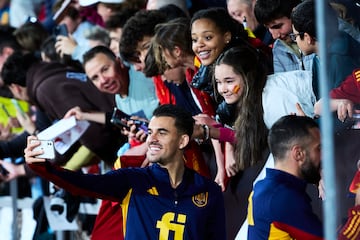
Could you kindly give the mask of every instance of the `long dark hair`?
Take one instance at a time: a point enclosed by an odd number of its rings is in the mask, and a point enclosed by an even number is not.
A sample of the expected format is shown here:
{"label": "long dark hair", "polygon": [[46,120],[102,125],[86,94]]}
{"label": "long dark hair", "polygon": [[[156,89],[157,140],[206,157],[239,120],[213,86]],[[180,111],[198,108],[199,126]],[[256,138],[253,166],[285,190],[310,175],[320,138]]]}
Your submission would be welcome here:
{"label": "long dark hair", "polygon": [[215,63],[215,65],[225,64],[231,66],[234,72],[242,76],[244,81],[244,86],[243,93],[237,104],[237,117],[234,125],[236,134],[236,138],[235,155],[239,166],[241,170],[252,165],[261,160],[263,150],[266,148],[267,142],[267,134],[268,130],[264,122],[263,116],[262,95],[263,89],[265,85],[267,77],[267,68],[264,60],[265,58],[262,52],[247,44],[231,48],[222,54]]}

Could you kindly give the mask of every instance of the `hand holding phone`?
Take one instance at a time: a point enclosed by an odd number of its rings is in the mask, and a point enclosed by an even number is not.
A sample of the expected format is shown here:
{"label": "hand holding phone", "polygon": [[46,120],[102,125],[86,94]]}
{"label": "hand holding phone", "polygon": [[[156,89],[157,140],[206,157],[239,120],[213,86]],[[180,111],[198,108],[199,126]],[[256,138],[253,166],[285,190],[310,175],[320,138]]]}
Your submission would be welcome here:
{"label": "hand holding phone", "polygon": [[137,131],[141,129],[147,132],[148,128],[148,124],[147,122],[136,119],[131,119],[131,116],[116,108],[114,108],[113,114],[111,119],[110,122],[116,126],[122,129],[123,128],[130,130],[130,128],[127,123],[129,121],[136,125],[137,129]]}
{"label": "hand holding phone", "polygon": [[32,151],[38,151],[42,150],[43,152],[43,153],[36,156],[36,158],[50,159],[54,159],[55,157],[55,152],[54,145],[53,141],[49,140],[31,140],[31,143],[33,143],[33,141],[40,141],[40,145],[34,148]]}

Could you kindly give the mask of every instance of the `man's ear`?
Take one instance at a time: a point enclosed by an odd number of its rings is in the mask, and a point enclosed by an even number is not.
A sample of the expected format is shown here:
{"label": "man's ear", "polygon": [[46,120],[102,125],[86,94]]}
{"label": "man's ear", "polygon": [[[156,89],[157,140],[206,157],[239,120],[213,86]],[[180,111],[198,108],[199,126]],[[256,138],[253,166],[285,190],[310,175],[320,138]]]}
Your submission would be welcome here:
{"label": "man's ear", "polygon": [[304,35],[304,39],[307,44],[310,45],[315,43],[315,39],[309,35],[309,34],[305,32]]}
{"label": "man's ear", "polygon": [[291,150],[291,155],[294,160],[300,163],[305,159],[305,152],[303,148],[299,145],[294,145]]}
{"label": "man's ear", "polygon": [[187,146],[190,140],[190,138],[187,134],[183,134],[180,139],[179,144],[179,149],[182,150]]}

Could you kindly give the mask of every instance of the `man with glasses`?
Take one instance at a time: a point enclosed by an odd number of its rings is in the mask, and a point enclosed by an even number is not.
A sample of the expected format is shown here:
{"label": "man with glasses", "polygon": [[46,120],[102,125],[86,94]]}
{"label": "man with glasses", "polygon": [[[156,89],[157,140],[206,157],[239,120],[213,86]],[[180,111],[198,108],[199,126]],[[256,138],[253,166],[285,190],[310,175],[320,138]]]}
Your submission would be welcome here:
{"label": "man with glasses", "polygon": [[[325,4],[326,29],[327,69],[327,78],[330,90],[337,87],[345,80],[343,79],[352,74],[352,71],[360,66],[360,44],[347,33],[339,29],[338,19],[335,12],[329,4]],[[304,55],[309,55],[314,54],[318,55],[319,51],[319,42],[317,38],[316,15],[316,5],[314,0],[307,0],[296,6],[291,15],[291,18],[293,26],[293,34],[290,35],[298,45]],[[319,81],[317,77],[319,70],[319,57],[314,58],[313,70],[313,78],[314,92],[318,98],[319,97],[318,90]]]}
{"label": "man with glasses", "polygon": [[273,47],[273,55],[274,73],[297,70],[311,70],[313,61],[314,54],[304,56],[297,45],[292,39],[294,36],[293,34],[291,39],[292,28],[291,13],[294,7],[301,3],[301,0],[257,0],[254,9],[257,20],[268,28],[272,36],[275,41]]}

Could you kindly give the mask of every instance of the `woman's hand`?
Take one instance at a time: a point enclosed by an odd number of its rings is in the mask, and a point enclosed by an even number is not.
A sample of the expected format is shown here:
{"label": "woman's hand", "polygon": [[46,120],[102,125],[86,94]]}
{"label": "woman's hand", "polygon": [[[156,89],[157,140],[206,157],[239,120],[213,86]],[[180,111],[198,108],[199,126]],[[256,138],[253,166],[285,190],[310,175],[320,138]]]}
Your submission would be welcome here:
{"label": "woman's hand", "polygon": [[225,168],[227,176],[230,177],[235,176],[239,170],[239,168],[234,155],[234,149],[233,145],[227,142],[225,144]]}
{"label": "woman's hand", "polygon": [[72,116],[76,116],[74,117],[78,120],[85,120],[84,116],[84,112],[82,111],[80,107],[76,106],[77,107],[74,107],[67,111],[65,115],[64,114],[64,118],[68,118]]}
{"label": "woman's hand", "polygon": [[226,183],[227,185],[226,178],[227,180],[226,174],[224,170],[225,169],[218,169],[215,179],[215,182],[220,186],[222,191],[224,192],[226,189]]}
{"label": "woman's hand", "polygon": [[218,124],[215,119],[206,114],[199,114],[195,116],[192,117],[195,119],[195,123],[201,125],[205,125],[212,126]]}

